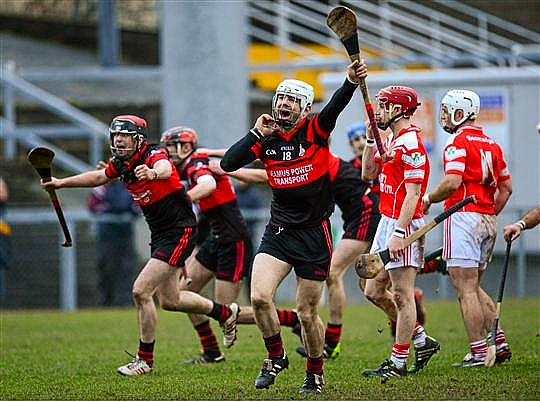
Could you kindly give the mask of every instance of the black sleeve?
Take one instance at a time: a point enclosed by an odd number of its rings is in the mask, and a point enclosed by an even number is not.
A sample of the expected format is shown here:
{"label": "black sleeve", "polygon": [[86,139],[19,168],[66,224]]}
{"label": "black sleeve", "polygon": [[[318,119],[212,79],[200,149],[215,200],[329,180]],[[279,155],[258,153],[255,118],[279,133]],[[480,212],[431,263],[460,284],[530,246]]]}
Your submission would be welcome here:
{"label": "black sleeve", "polygon": [[337,89],[330,100],[321,111],[318,116],[318,125],[324,130],[328,132],[332,131],[335,127],[336,121],[339,115],[351,100],[355,90],[358,86],[358,84],[353,84],[346,78],[345,81],[340,88]]}
{"label": "black sleeve", "polygon": [[220,166],[224,171],[229,172],[234,171],[242,167],[256,159],[256,154],[250,149],[262,138],[259,133],[252,128],[249,133],[234,144],[227,150],[220,162]]}

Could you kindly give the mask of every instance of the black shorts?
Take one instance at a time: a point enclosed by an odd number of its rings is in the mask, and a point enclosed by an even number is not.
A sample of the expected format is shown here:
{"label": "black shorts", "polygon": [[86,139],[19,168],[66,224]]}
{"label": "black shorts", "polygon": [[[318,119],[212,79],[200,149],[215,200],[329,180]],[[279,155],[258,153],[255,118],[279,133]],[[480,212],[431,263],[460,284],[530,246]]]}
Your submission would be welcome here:
{"label": "black shorts", "polygon": [[248,272],[252,259],[252,245],[250,240],[238,240],[234,242],[219,242],[209,236],[201,246],[195,258],[206,268],[214,272],[216,279],[232,282],[236,282],[242,280],[245,273]]}
{"label": "black shorts", "polygon": [[343,226],[344,232],[342,238],[363,241],[373,241],[380,218],[379,205],[379,197],[371,192],[366,195],[363,195],[359,201],[354,204],[354,208],[348,214]]}
{"label": "black shorts", "polygon": [[329,221],[325,220],[317,227],[302,229],[295,229],[285,228],[269,224],[267,226],[257,253],[265,253],[270,255],[293,266],[297,276],[306,279],[320,281],[326,280],[329,271],[332,252],[332,240]]}
{"label": "black shorts", "polygon": [[151,243],[151,257],[165,262],[173,266],[182,267],[185,265],[185,261],[191,254],[195,248],[196,232],[195,227],[186,227],[164,233],[160,233]]}

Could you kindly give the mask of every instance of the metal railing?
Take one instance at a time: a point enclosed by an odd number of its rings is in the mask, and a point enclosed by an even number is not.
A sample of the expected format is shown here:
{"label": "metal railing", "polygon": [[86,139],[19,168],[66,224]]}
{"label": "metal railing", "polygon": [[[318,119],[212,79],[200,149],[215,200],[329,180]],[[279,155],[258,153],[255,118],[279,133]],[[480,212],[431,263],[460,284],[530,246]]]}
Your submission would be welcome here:
{"label": "metal railing", "polygon": [[[377,57],[367,57],[368,64],[394,68],[410,64],[424,63],[433,67],[443,66],[450,67],[465,63],[479,67],[494,65],[504,66],[537,65],[540,61],[539,49],[540,43],[540,34],[456,1],[436,0],[439,7],[450,9],[456,17],[409,0],[380,0],[378,4],[368,1],[335,1],[328,4],[315,1],[306,2],[279,0],[275,2],[269,1],[249,0],[247,13],[252,20],[248,31],[253,39],[275,45],[303,56],[306,60],[311,61],[316,68],[321,62],[325,66],[329,65],[328,59],[343,58],[342,47],[325,25],[326,15],[333,6],[341,4],[355,10],[358,16],[359,32],[361,45],[378,53]],[[316,43],[325,45],[334,52],[329,56],[324,56],[312,50],[303,43]],[[476,19],[476,24],[466,22],[472,14]],[[489,28],[496,28],[498,34]]]}
{"label": "metal railing", "polygon": [[[16,143],[20,142],[29,148],[37,146],[46,146],[52,149],[56,155],[55,163],[62,165],[69,170],[78,173],[92,169],[101,158],[103,141],[107,139],[107,126],[90,115],[76,108],[62,99],[49,93],[18,76],[15,71],[15,65],[12,61],[0,66],[1,70],[0,79],[3,89],[3,116],[0,121],[1,127],[1,135],[4,140],[4,155],[7,160],[15,159],[16,153]],[[31,126],[18,125],[15,113],[18,95],[37,103],[48,110],[72,123],[67,125]],[[58,147],[45,141],[42,137],[69,138],[77,138],[84,137],[89,139],[89,162],[82,161],[64,152]]]}
{"label": "metal railing", "polygon": [[[110,68],[94,67],[96,68],[26,69],[19,73],[14,63],[8,62],[1,66],[0,81],[3,91],[3,117],[0,117],[0,137],[4,143],[4,157],[8,160],[14,159],[16,155],[16,143],[22,144],[25,148],[32,148],[38,146],[51,148],[55,153],[54,163],[73,173],[79,173],[93,169],[101,158],[103,153],[102,148],[104,144],[109,142],[107,125],[87,113],[78,109],[62,99],[46,91],[29,81],[93,81],[153,79],[161,77],[161,69],[157,67],[146,67],[134,66]],[[18,124],[16,118],[16,110],[18,97],[22,97],[30,101],[34,102],[69,122],[65,124],[44,124],[40,125],[24,124]],[[47,141],[47,139],[62,139],[87,139],[89,143],[89,151],[88,160],[84,161],[64,151],[59,147]]]}
{"label": "metal railing", "polygon": [[[345,56],[341,45],[325,24],[326,15],[333,6],[340,4],[350,7],[358,13],[360,42],[371,50],[372,56],[366,57],[369,65],[387,68],[398,68],[411,64],[423,64],[434,67],[468,64],[480,67],[508,65],[513,66],[536,65],[540,63],[540,34],[458,2],[449,0],[434,0],[442,9],[447,8],[455,15],[475,16],[477,23],[473,24],[409,0],[350,1],[310,2],[283,0],[247,0],[246,5],[250,21],[247,32],[255,40],[278,46],[284,55],[275,63],[254,63],[248,67],[250,71],[293,71],[299,69],[342,69]],[[92,168],[101,158],[103,141],[108,141],[105,124],[30,82],[45,80],[120,80],[161,78],[161,68],[151,66],[126,66],[110,68],[38,69],[24,71],[18,75],[14,63],[9,62],[1,66],[0,80],[3,90],[3,116],[0,120],[0,134],[4,144],[4,155],[7,160],[15,157],[17,142],[27,147],[48,146],[58,155],[54,162],[76,173]],[[18,125],[16,119],[16,103],[19,96],[28,98],[70,123],[63,125]],[[70,156],[46,140],[53,138],[87,138],[89,142],[88,161],[83,161]],[[323,55],[309,47],[308,43],[322,44],[333,51],[328,55]],[[287,50],[302,56],[298,59],[287,58]],[[492,32],[491,27],[496,27],[498,33]]]}

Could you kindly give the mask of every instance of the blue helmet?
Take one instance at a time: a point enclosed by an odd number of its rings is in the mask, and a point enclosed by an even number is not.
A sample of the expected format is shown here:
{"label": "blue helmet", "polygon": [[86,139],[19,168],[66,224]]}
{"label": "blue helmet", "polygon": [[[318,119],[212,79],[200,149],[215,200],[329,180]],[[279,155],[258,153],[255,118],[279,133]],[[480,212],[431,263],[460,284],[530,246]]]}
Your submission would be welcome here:
{"label": "blue helmet", "polygon": [[348,127],[347,131],[347,135],[350,142],[351,141],[357,136],[364,137],[366,136],[366,125],[362,122],[358,122]]}

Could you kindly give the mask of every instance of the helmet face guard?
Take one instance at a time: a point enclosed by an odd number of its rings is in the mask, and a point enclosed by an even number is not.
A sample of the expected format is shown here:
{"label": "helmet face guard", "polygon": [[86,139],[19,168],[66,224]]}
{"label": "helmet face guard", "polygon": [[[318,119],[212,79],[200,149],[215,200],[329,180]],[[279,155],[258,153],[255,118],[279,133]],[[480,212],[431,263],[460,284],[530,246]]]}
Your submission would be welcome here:
{"label": "helmet face guard", "polygon": [[392,115],[399,105],[400,111],[390,118],[387,123],[379,123],[378,128],[385,130],[394,122],[403,117],[411,118],[420,104],[415,90],[409,87],[403,86],[388,86],[379,91],[376,97],[377,101],[384,105],[384,110]]}
{"label": "helmet face guard", "polygon": [[[122,115],[114,118],[109,128],[109,132],[111,145],[110,147],[112,155],[116,158],[124,161],[130,159],[140,148],[140,147],[147,137],[147,124],[145,120],[139,117],[132,115]],[[130,135],[136,144],[135,148],[116,147],[114,143],[114,137],[119,134],[124,135]]]}
{"label": "helmet face guard", "polygon": [[[282,128],[290,128],[296,125],[301,118],[307,106],[313,104],[314,94],[313,87],[305,82],[298,80],[289,79],[281,82],[277,88],[272,103],[272,116],[276,124]],[[289,101],[285,102],[286,97]]]}
{"label": "helmet face guard", "polygon": [[[444,130],[449,133],[453,133],[468,120],[474,120],[479,113],[480,109],[480,98],[475,92],[468,90],[452,90],[447,92],[441,101],[441,111],[444,106],[450,115],[450,120],[453,126],[452,128],[444,124],[441,118],[440,123]],[[456,113],[459,109],[463,111],[463,116],[460,120],[456,120]]]}
{"label": "helmet face guard", "polygon": [[[198,136],[195,130],[191,128],[182,126],[174,127],[163,132],[160,139],[160,144],[165,147],[175,146],[176,152],[169,152],[170,156],[177,162],[182,163],[198,149]],[[192,149],[188,152],[183,152],[182,147],[184,143],[189,143],[192,145]]]}

